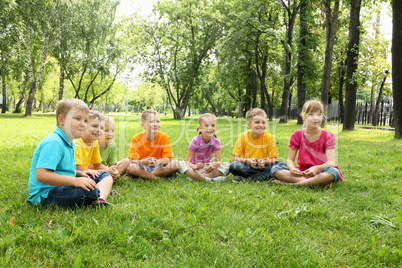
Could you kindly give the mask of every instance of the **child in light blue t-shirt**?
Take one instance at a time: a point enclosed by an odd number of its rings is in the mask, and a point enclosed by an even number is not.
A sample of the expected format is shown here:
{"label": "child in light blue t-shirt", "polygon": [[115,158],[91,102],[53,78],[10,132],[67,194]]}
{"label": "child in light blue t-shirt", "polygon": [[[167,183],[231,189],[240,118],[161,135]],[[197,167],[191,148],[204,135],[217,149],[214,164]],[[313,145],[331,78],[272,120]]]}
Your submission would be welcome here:
{"label": "child in light blue t-shirt", "polygon": [[64,99],[59,102],[56,113],[57,121],[57,126],[56,130],[39,143],[34,153],[31,165],[29,180],[29,195],[28,200],[34,205],[40,204],[46,206],[53,204],[70,207],[95,204],[96,205],[110,205],[106,200],[111,190],[113,179],[108,173],[95,179],[90,178],[90,176],[95,177],[94,171],[89,171],[83,172],[76,170],[76,166],[74,154],[75,145],[73,140],[82,136],[87,124],[89,110],[87,105],[83,101],[75,99]]}

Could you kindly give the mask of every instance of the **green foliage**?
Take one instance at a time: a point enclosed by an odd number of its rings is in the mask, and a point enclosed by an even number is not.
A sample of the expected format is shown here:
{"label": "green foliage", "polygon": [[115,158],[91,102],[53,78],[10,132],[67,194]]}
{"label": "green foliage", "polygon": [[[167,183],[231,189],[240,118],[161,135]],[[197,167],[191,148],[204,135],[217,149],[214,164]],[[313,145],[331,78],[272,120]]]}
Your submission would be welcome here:
{"label": "green foliage", "polygon": [[[49,208],[35,207],[27,203],[29,167],[36,145],[56,128],[55,114],[36,114],[30,119],[18,115],[6,114],[0,116],[0,150],[1,154],[0,163],[2,178],[0,182],[0,266],[6,267],[65,266],[74,267],[111,266],[124,267],[132,266],[245,267],[288,267],[328,267],[337,266],[360,267],[399,267],[402,263],[401,246],[402,202],[400,196],[402,189],[399,179],[402,168],[400,161],[402,142],[393,138],[391,131],[361,129],[351,132],[340,132],[339,126],[326,126],[337,138],[337,164],[345,176],[345,180],[328,188],[303,188],[273,184],[269,182],[236,181],[231,174],[226,182],[208,183],[190,180],[181,175],[174,179],[153,181],[133,180],[120,180],[113,186],[120,194],[107,199],[115,206],[108,208],[97,209],[89,208],[65,209],[53,206]],[[175,158],[181,160],[185,158],[190,140],[196,135],[197,116],[180,121],[161,116],[162,128],[171,138]],[[222,143],[222,156],[225,161],[230,161],[233,148],[238,134],[246,130],[245,120],[218,118],[218,136]],[[133,135],[141,131],[139,116],[115,116],[119,158],[125,157]],[[299,128],[294,121],[280,125],[275,121],[267,125],[275,138],[281,161],[286,157],[290,135]]]}

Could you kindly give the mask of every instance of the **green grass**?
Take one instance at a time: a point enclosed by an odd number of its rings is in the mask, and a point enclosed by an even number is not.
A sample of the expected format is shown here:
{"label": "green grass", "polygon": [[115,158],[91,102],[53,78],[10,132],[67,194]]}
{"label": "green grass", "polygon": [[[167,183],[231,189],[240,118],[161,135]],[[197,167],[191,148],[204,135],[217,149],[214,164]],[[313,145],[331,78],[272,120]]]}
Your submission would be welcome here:
{"label": "green grass", "polygon": [[[0,115],[0,267],[77,266],[125,267],[131,266],[154,267],[281,267],[331,267],[335,266],[354,267],[400,267],[402,263],[402,187],[400,181],[402,170],[402,141],[393,139],[394,133],[389,131],[358,129],[352,132],[342,132],[339,126],[326,127],[337,136],[337,155],[338,165],[345,177],[344,182],[336,184],[330,189],[316,188],[304,188],[276,185],[266,182],[236,182],[231,175],[228,181],[219,183],[206,183],[189,180],[182,176],[169,180],[162,179],[157,181],[121,180],[114,187],[120,194],[109,198],[113,208],[95,210],[90,208],[70,210],[56,207],[44,208],[34,207],[27,202],[29,169],[33,152],[37,144],[55,128],[55,115],[34,114],[33,118],[26,118],[16,115]],[[182,160],[186,155],[189,141],[196,135],[197,118],[193,117],[182,122],[162,117],[162,131],[167,132],[171,138],[176,158]],[[229,161],[238,134],[246,129],[244,120],[222,118],[218,120],[218,136],[223,144],[222,155],[225,160]],[[119,158],[125,157],[133,135],[141,130],[138,116],[116,116]],[[290,133],[300,128],[293,122],[284,125],[269,123],[269,131],[275,136],[281,160],[286,158]]]}

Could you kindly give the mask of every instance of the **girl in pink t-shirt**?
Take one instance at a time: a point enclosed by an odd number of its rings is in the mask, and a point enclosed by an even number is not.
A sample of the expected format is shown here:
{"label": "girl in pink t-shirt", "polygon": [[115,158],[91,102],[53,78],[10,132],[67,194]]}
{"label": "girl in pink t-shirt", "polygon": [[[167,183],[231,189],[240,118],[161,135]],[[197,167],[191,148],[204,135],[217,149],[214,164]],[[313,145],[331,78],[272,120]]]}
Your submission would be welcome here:
{"label": "girl in pink t-shirt", "polygon": [[[322,103],[314,100],[310,100],[305,103],[301,115],[305,123],[302,129],[294,132],[291,137],[289,147],[290,147],[286,165],[282,164],[275,166],[271,169],[271,174],[280,181],[300,185],[311,186],[316,185],[323,186],[328,185],[333,182],[337,182],[343,180],[342,174],[335,164],[335,147],[336,141],[333,133],[323,130],[321,126],[324,116],[324,109]],[[293,164],[298,152],[297,167]]]}
{"label": "girl in pink t-shirt", "polygon": [[[189,177],[201,180],[214,181],[221,181],[226,180],[225,174],[227,175],[229,167],[229,163],[221,163],[221,145],[220,141],[215,134],[217,127],[216,118],[213,114],[207,113],[199,116],[199,135],[192,139],[190,143],[186,161],[180,161],[180,165],[179,172],[188,175]],[[215,161],[212,160],[215,153]]]}

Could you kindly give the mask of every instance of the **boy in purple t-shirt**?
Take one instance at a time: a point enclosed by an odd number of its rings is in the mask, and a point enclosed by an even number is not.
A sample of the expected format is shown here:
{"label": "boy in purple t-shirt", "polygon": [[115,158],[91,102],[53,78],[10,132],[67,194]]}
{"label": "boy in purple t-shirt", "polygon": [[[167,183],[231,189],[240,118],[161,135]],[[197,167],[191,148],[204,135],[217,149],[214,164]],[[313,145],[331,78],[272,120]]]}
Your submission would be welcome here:
{"label": "boy in purple t-shirt", "polygon": [[[213,114],[207,113],[199,116],[199,128],[200,134],[194,138],[190,143],[186,161],[180,161],[180,167],[179,172],[188,175],[189,177],[201,180],[214,181],[221,181],[226,180],[225,174],[227,176],[229,168],[229,163],[221,163],[221,145],[220,141],[215,134],[217,127],[216,122],[216,118]],[[215,161],[213,161],[213,156],[215,153]]]}

